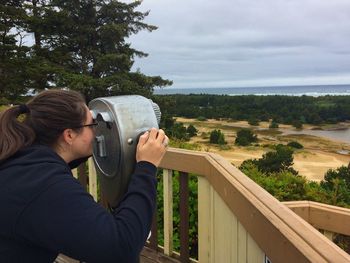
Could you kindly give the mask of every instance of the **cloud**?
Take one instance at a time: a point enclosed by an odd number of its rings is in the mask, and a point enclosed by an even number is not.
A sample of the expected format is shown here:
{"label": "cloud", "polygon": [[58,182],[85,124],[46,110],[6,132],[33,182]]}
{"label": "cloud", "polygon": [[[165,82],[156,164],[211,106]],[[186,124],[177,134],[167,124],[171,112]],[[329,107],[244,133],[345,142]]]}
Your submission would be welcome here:
{"label": "cloud", "polygon": [[159,75],[174,80],[174,87],[192,87],[213,86],[258,85],[263,82],[267,85],[290,85],[296,83],[321,84],[350,82],[350,1],[344,0],[321,1],[317,0],[218,0],[214,1],[202,0],[144,0],[139,10],[152,10],[145,22],[159,26],[158,30],[151,33],[141,32],[129,39],[133,47],[149,53],[149,57],[136,60],[134,67],[149,75]]}

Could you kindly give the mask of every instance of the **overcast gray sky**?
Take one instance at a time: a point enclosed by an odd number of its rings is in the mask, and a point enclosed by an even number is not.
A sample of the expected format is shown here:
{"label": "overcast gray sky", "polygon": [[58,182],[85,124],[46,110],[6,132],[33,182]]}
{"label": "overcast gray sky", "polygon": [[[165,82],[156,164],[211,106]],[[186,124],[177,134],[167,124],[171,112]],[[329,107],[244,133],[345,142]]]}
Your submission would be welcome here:
{"label": "overcast gray sky", "polygon": [[137,59],[133,69],[139,68],[146,75],[159,75],[174,81],[173,88],[212,87],[227,87],[289,85],[350,84],[350,0],[186,0],[144,0],[139,9],[151,11],[145,22],[158,26],[158,30],[151,32],[141,32],[130,39],[133,47],[150,54],[147,58]]}

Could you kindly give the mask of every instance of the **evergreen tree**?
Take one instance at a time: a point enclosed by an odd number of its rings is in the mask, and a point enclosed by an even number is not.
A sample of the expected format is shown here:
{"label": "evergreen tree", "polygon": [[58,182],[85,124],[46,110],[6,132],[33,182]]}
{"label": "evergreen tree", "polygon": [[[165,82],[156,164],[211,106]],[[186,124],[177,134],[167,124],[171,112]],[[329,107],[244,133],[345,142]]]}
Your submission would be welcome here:
{"label": "evergreen tree", "polygon": [[253,163],[257,166],[259,170],[265,173],[273,173],[285,171],[288,171],[296,175],[299,173],[297,171],[293,169],[292,164],[293,166],[293,151],[290,147],[280,144],[276,146],[276,151],[268,152],[263,155],[261,159],[254,160]]}
{"label": "evergreen tree", "polygon": [[23,21],[25,18],[25,13],[22,7],[21,1],[11,0],[13,1],[8,1],[4,4],[0,4],[0,98],[6,98],[11,101],[13,101],[18,98],[18,95],[23,93],[26,91],[25,87],[28,81],[27,74],[27,66],[28,60],[27,56],[29,51],[28,47],[24,46],[24,42],[25,32],[23,32]]}
{"label": "evergreen tree", "polygon": [[[29,69],[25,88],[22,92],[29,89],[40,90],[45,88],[64,87],[81,91],[86,97],[88,101],[94,97],[124,94],[139,94],[147,96],[151,95],[154,87],[170,85],[171,81],[165,80],[158,76],[146,76],[139,71],[131,72],[131,68],[136,57],[147,57],[146,53],[133,49],[127,41],[128,37],[142,30],[154,31],[156,27],[142,22],[149,12],[142,13],[136,10],[142,1],[135,1],[131,3],[124,3],[113,0],[103,1],[91,0],[87,1],[79,0],[72,1],[54,0],[32,0],[30,1],[12,1],[17,3],[16,9],[22,14],[18,19],[18,25],[5,23],[8,31],[15,28],[17,32],[26,32],[33,35],[34,43],[31,47],[27,57],[29,61],[20,65],[19,70],[23,69],[27,64]],[[9,11],[9,1],[4,4],[0,4],[1,20],[5,19],[8,14],[12,20],[17,16]],[[7,34],[12,45],[19,45],[13,43],[14,37]],[[1,43],[1,51],[6,47],[6,43]],[[6,58],[10,58],[9,54],[5,54]]]}

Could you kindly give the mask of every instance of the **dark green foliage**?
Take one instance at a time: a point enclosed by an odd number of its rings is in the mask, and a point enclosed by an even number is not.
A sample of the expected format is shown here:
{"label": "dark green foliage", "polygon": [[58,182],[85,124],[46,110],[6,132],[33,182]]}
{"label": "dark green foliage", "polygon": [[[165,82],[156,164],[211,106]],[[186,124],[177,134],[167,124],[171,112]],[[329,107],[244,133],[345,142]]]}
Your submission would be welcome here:
{"label": "dark green foliage", "polygon": [[252,126],[258,126],[259,124],[259,120],[257,118],[253,117],[252,117],[248,119],[248,124]]}
{"label": "dark green foliage", "polygon": [[[158,76],[149,77],[138,71],[134,72],[130,71],[136,57],[144,57],[148,55],[132,48],[127,41],[130,36],[142,30],[153,31],[156,27],[142,22],[148,14],[136,10],[142,1],[134,1],[130,3],[119,2],[115,0],[107,1],[75,1],[43,0],[41,1],[10,1],[0,4],[0,35],[0,83],[2,88],[0,96],[11,100],[31,89],[38,90],[55,87],[65,87],[81,91],[88,101],[95,97],[126,94],[140,94],[146,96],[151,96],[154,87],[170,85],[172,81],[164,80]],[[17,39],[29,32],[35,37],[33,46],[26,47]]]}
{"label": "dark green foliage", "polygon": [[297,149],[302,149],[303,147],[303,145],[298,142],[294,141],[292,141],[288,143],[287,146]]}
{"label": "dark green foliage", "polygon": [[176,120],[173,118],[171,116],[162,114],[161,123],[160,122],[160,127],[166,130],[171,129],[173,127]]}
{"label": "dark green foliage", "polygon": [[188,141],[190,137],[196,136],[198,131],[191,123],[187,128],[180,122],[176,122],[176,119],[172,117],[167,114],[163,114],[163,117],[161,121],[160,128],[164,129],[166,133],[170,138],[184,141]]}
{"label": "dark green foliage", "polygon": [[197,135],[198,130],[191,124],[187,127],[186,131],[189,137],[193,137]]}
{"label": "dark green foliage", "polygon": [[272,121],[269,126],[269,128],[274,129],[275,128],[279,128],[279,126],[277,122],[273,120]]}
{"label": "dark green foliage", "polygon": [[260,171],[267,174],[272,173],[277,173],[285,171],[287,171],[295,175],[297,175],[297,171],[296,171],[292,168],[293,162],[293,150],[289,147],[280,144],[276,146],[276,151],[274,151],[268,152],[263,155],[261,159],[250,160]]}
{"label": "dark green foliage", "polygon": [[186,128],[183,124],[184,123],[175,122],[173,126],[169,129],[166,130],[169,137],[174,138],[182,140],[187,140],[189,139]]}
{"label": "dark green foliage", "polygon": [[171,102],[167,108],[168,113],[174,116],[179,116],[191,118],[196,118],[201,115],[200,121],[209,118],[219,119],[222,118],[229,118],[235,120],[248,120],[252,118],[263,120],[273,119],[277,123],[291,124],[295,121],[299,128],[301,123],[316,124],[340,122],[350,120],[350,96],[327,96],[315,97],[303,96],[299,97],[295,96],[255,96],[251,95],[243,96],[213,95],[204,94],[198,95],[181,95],[161,95],[156,97],[161,97],[164,101],[169,100]]}
{"label": "dark green foliage", "polygon": [[349,167],[343,166],[342,166],[334,170],[330,168],[325,175],[324,180],[321,181],[321,187],[325,189],[326,190],[331,192],[331,202],[332,204],[336,204],[340,202],[343,202],[347,204],[350,204],[350,171]]}
{"label": "dark green foliage", "polygon": [[303,126],[301,121],[299,120],[296,120],[292,121],[292,125],[296,128],[299,129],[303,128],[301,127]]}
{"label": "dark green foliage", "polygon": [[198,121],[205,121],[208,119],[206,117],[200,116],[196,118]]}
{"label": "dark green foliage", "polygon": [[345,207],[350,207],[350,189],[345,180],[339,178],[348,177],[348,172],[344,171],[346,167],[341,167],[336,170],[329,170],[326,175],[328,179],[319,183],[311,181],[307,181],[304,177],[297,175],[287,169],[276,172],[271,172],[267,173],[260,170],[258,166],[256,160],[246,160],[239,167],[241,171],[252,179],[279,200],[281,201],[298,200],[307,200]]}
{"label": "dark green foliage", "polygon": [[257,135],[253,134],[253,132],[249,129],[242,129],[237,132],[237,136],[235,142],[236,145],[245,146],[249,145],[252,143],[257,141]]}
{"label": "dark green foliage", "polygon": [[240,167],[241,171],[261,186],[280,201],[303,200],[306,196],[306,179],[300,176],[296,176],[287,170],[282,170],[278,172],[273,173],[268,176],[258,168],[255,162],[251,160],[246,160]]}
{"label": "dark green foliage", "polygon": [[210,143],[222,145],[226,144],[225,138],[223,132],[222,134],[221,130],[216,130],[216,129],[212,131],[211,130],[210,137]]}
{"label": "dark green foliage", "polygon": [[29,66],[28,63],[29,48],[24,45],[24,41],[25,33],[23,29],[26,14],[22,7],[22,1],[9,0],[11,1],[2,1],[0,5],[0,85],[0,97],[3,102],[9,101],[13,102],[22,94],[26,92],[25,86],[29,84],[28,77]]}

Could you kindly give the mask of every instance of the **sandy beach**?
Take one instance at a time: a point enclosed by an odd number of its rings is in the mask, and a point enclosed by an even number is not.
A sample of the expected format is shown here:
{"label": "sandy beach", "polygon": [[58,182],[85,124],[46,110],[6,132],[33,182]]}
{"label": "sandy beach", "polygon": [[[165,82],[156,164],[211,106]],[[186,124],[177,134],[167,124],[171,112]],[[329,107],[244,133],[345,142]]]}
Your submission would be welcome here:
{"label": "sandy beach", "polygon": [[[298,171],[300,175],[305,176],[308,180],[318,181],[322,180],[327,170],[331,169],[335,169],[343,165],[347,166],[350,161],[350,155],[346,152],[350,151],[350,144],[337,140],[306,134],[290,134],[286,134],[282,131],[292,131],[296,129],[288,125],[280,125],[278,129],[268,129],[269,122],[262,122],[257,126],[251,126],[245,121],[234,122],[223,120],[215,120],[199,121],[194,119],[180,118],[176,118],[177,122],[181,122],[186,126],[192,123],[198,130],[198,136],[191,138],[190,143],[194,143],[198,144],[200,150],[212,152],[219,154],[225,158],[234,165],[238,166],[246,159],[259,158],[270,149],[264,146],[272,144],[276,144],[280,143],[285,144],[293,140],[297,141],[303,145],[305,149],[297,150],[294,154],[294,163],[293,167]],[[236,146],[234,144],[236,136],[236,132],[242,128],[252,128],[258,136],[259,141],[257,146],[242,147]],[[228,147],[223,147],[226,149],[221,149],[217,146],[209,143],[209,132],[214,129],[220,129],[225,135]],[[302,128],[309,131],[318,127],[307,125]],[[342,128],[345,124],[339,124]]]}

